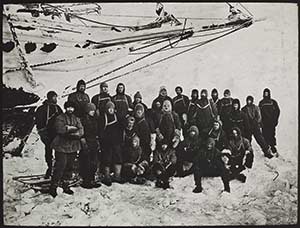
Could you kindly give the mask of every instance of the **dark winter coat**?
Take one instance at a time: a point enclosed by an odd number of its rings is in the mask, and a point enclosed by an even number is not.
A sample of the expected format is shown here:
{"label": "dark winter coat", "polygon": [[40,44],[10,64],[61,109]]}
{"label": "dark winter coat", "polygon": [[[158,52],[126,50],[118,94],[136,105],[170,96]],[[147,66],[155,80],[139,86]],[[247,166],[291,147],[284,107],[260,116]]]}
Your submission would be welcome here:
{"label": "dark winter coat", "polygon": [[173,101],[171,97],[167,96],[162,96],[160,95],[154,99],[151,106],[153,110],[154,108],[155,110],[155,105],[158,101],[161,105],[162,108],[163,103],[165,100],[169,100],[171,103],[173,108],[174,103],[173,105]]}
{"label": "dark winter coat", "polygon": [[158,126],[159,131],[163,136],[163,140],[159,143],[164,144],[166,144],[170,146],[172,144],[172,140],[176,134],[175,129],[179,130],[180,132],[181,128],[181,125],[178,114],[173,111],[169,113],[163,113],[159,122],[159,128]]}
{"label": "dark winter coat", "polygon": [[[144,109],[145,117],[146,121],[147,121],[150,128],[151,133],[154,133],[155,129],[155,124],[153,120],[152,110],[149,110],[147,106],[147,105],[142,102],[139,104],[143,105]],[[134,108],[132,109],[135,109],[135,106],[139,103],[134,102],[133,105]]]}
{"label": "dark winter coat", "polygon": [[211,126],[212,123],[214,119],[217,115],[218,114],[217,111],[216,107],[213,103],[207,99],[200,99],[198,103],[196,104],[198,108],[196,119],[196,125],[200,131],[210,126]]}
{"label": "dark winter coat", "polygon": [[129,108],[132,109],[133,109],[133,107],[132,100],[130,96],[125,94],[120,94],[118,93],[112,97],[112,101],[113,101],[116,107],[116,112],[119,120],[125,119],[126,116],[129,112]]}
{"label": "dark winter coat", "polygon": [[221,101],[218,97],[215,101],[212,97],[210,100],[213,104],[214,104],[217,109],[218,116],[220,114],[221,106]]}
{"label": "dark winter coat", "polygon": [[220,115],[220,119],[221,119],[223,123],[231,111],[232,109],[232,104],[233,98],[229,97],[223,97],[220,101],[219,105],[218,114]]}
{"label": "dark winter coat", "polygon": [[197,132],[196,133],[193,138],[188,135],[184,139],[179,145],[177,150],[178,152],[178,160],[188,161],[193,162],[195,157],[199,152],[200,149],[202,145],[202,141],[200,137],[198,128],[194,126],[191,126],[188,131],[188,133],[191,131]]}
{"label": "dark winter coat", "polygon": [[37,109],[35,113],[35,120],[37,129],[39,133],[43,134],[47,134],[47,135],[50,139],[54,139],[56,135],[56,131],[54,126],[56,117],[64,112],[62,110],[57,104],[50,103],[48,100],[45,100],[41,106],[37,108]]}
{"label": "dark winter coat", "polygon": [[242,166],[244,157],[245,157],[246,151],[249,151],[252,157],[252,161],[250,163],[254,162],[253,161],[253,150],[249,141],[249,140],[241,136],[241,133],[238,129],[238,139],[230,138],[229,141],[229,149],[231,152],[229,163],[232,166],[239,165],[237,166]]}
{"label": "dark winter coat", "polygon": [[101,93],[96,95],[92,97],[92,100],[90,101],[96,105],[96,110],[98,111],[96,111],[98,116],[104,114],[105,112],[105,106],[108,101],[112,101],[112,97],[107,93],[103,93],[103,92]]}
{"label": "dark winter coat", "polygon": [[211,138],[215,140],[215,146],[218,150],[222,151],[224,149],[228,149],[228,139],[226,134],[224,130],[221,128],[218,130],[217,131],[212,128],[207,128],[203,130],[201,135],[203,140],[208,140],[206,139]]}
{"label": "dark winter coat", "polygon": [[[81,149],[80,138],[83,136],[84,132],[82,124],[79,118],[77,117],[73,114],[69,115],[65,113],[62,113],[56,118],[55,123],[55,127],[57,135],[54,139],[51,144],[52,149],[53,149],[57,152],[68,153],[72,153],[80,150]],[[66,125],[77,127],[77,131],[75,133],[69,132],[68,133]]]}
{"label": "dark winter coat", "polygon": [[102,144],[106,146],[113,145],[121,145],[123,140],[123,135],[122,126],[118,120],[116,114],[111,115],[106,113],[105,114],[100,116],[98,120],[99,128],[98,134],[100,143],[102,146]]}
{"label": "dark winter coat", "polygon": [[242,109],[242,110],[247,116],[249,121],[250,127],[250,129],[253,125],[258,126],[261,124],[261,120],[262,120],[260,111],[259,107],[253,104],[249,105],[245,105]]}
{"label": "dark winter coat", "polygon": [[185,95],[177,95],[177,96],[173,98],[173,110],[180,116],[182,116],[182,114],[187,113],[189,105],[189,98]]}
{"label": "dark winter coat", "polygon": [[197,105],[199,101],[199,99],[195,100],[190,100],[188,108],[187,113],[188,124],[189,126],[196,125],[197,119],[196,119],[198,111],[198,109]]}
{"label": "dark winter coat", "polygon": [[84,93],[84,92],[77,91],[73,93],[71,93],[68,97],[68,101],[72,101],[76,105],[74,113],[77,117],[82,118],[85,114],[85,107],[87,103],[90,103],[90,99],[88,95],[89,94]]}
{"label": "dark winter coat", "polygon": [[97,140],[98,130],[98,122],[96,117],[95,116],[91,116],[87,114],[82,118],[82,124],[84,128],[84,133],[83,137],[87,140],[89,141],[93,141]]}
{"label": "dark winter coat", "polygon": [[278,125],[278,121],[280,114],[280,109],[278,103],[273,99],[269,98],[265,98],[259,102],[259,107],[261,112],[262,120],[262,124],[266,126],[276,126]]}

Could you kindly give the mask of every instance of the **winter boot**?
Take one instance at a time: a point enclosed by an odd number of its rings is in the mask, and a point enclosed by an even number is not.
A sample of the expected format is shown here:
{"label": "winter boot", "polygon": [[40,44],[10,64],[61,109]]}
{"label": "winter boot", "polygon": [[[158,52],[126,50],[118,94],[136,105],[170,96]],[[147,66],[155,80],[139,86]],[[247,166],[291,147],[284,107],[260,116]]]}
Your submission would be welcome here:
{"label": "winter boot", "polygon": [[193,189],[193,193],[201,193],[203,189],[202,186],[198,185],[195,185],[197,186]]}
{"label": "winter boot", "polygon": [[270,147],[265,151],[264,152],[264,156],[270,159],[273,157],[273,152],[271,147]]}
{"label": "winter boot", "polygon": [[51,186],[49,190],[49,193],[54,199],[57,195],[57,188],[52,186]]}
{"label": "winter boot", "polygon": [[119,176],[117,177],[113,177],[112,183],[113,182],[115,182],[120,184],[124,184],[125,182],[125,180]]}
{"label": "winter boot", "polygon": [[237,175],[236,178],[238,180],[242,182],[243,183],[247,182],[246,181],[246,176],[243,174],[241,173]]}
{"label": "winter boot", "polygon": [[94,181],[92,181],[91,184],[93,188],[96,188],[101,187],[101,183]]}
{"label": "winter boot", "polygon": [[271,152],[273,156],[278,157],[279,155],[277,151],[277,148],[275,146],[271,146],[271,151],[273,152]]}
{"label": "winter boot", "polygon": [[83,182],[80,186],[83,188],[88,189],[92,189],[93,187],[92,183],[88,182]]}
{"label": "winter boot", "polygon": [[44,176],[45,179],[50,179],[52,171],[52,169],[50,168],[48,168]]}
{"label": "winter boot", "polygon": [[63,189],[63,193],[70,194],[68,195],[73,195],[74,193],[70,188],[67,183],[63,183],[62,187]]}
{"label": "winter boot", "polygon": [[112,181],[110,177],[104,177],[104,180],[103,178],[102,183],[106,185],[107,186],[111,186],[112,185]]}
{"label": "winter boot", "polygon": [[156,187],[161,188],[163,187],[163,181],[158,179],[155,184]]}

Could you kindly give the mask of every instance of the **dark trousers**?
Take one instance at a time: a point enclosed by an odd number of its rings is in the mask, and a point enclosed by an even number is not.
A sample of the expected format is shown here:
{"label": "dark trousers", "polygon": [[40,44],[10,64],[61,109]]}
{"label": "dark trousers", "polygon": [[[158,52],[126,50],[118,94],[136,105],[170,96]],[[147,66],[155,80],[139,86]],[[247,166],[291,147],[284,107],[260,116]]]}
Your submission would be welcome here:
{"label": "dark trousers", "polygon": [[275,138],[276,130],[276,126],[268,125],[263,125],[262,130],[262,134],[264,138],[268,145],[269,144],[271,146],[275,146],[276,144],[276,136]]}
{"label": "dark trousers", "polygon": [[252,127],[251,131],[250,129],[250,133],[249,140],[251,144],[252,139],[252,135],[253,135],[256,141],[259,145],[264,153],[265,152],[268,150],[269,145],[266,141],[258,125],[257,124],[253,124]]}
{"label": "dark trousers", "polygon": [[[57,187],[62,180],[64,181],[70,178],[72,177],[70,176],[73,170],[74,162],[77,155],[77,153],[76,152],[68,153],[64,153],[56,151],[55,152],[55,162],[53,175],[51,181],[51,186],[56,187]],[[64,182],[63,185],[64,187]]]}
{"label": "dark trousers", "polygon": [[80,174],[83,180],[83,182],[88,183],[90,183],[95,180],[95,174],[97,170],[98,160],[98,150],[93,148],[87,148],[89,149],[84,149],[80,151],[79,156]]}
{"label": "dark trousers", "polygon": [[51,173],[52,169],[52,162],[53,158],[52,154],[52,150],[50,146],[53,139],[54,138],[50,138],[45,132],[45,134],[43,133],[38,134],[40,135],[41,140],[45,146],[45,160],[48,167],[49,173]]}
{"label": "dark trousers", "polygon": [[202,188],[202,184],[201,181],[202,177],[207,176],[221,176],[224,186],[225,189],[229,189],[230,173],[228,169],[227,169],[222,161],[218,159],[212,162],[208,162],[208,160],[201,158],[196,158],[194,164],[194,170],[193,168],[194,173],[194,177],[195,185]]}

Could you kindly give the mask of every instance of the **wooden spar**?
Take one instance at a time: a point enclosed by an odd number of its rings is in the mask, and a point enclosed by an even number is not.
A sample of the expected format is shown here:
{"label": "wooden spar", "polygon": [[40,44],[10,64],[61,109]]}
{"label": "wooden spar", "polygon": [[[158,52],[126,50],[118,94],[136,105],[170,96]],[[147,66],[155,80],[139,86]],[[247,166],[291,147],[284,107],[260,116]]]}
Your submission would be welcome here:
{"label": "wooden spar", "polygon": [[9,16],[10,18],[9,14],[7,15],[3,14],[6,16],[8,25],[9,25],[14,41],[15,41],[17,50],[18,50],[19,56],[21,58],[22,62],[23,68],[26,72],[25,77],[28,82],[34,87],[38,86],[34,78],[32,69],[30,67],[27,60],[26,61],[25,55],[22,50],[19,43],[18,38],[13,25],[11,22]]}

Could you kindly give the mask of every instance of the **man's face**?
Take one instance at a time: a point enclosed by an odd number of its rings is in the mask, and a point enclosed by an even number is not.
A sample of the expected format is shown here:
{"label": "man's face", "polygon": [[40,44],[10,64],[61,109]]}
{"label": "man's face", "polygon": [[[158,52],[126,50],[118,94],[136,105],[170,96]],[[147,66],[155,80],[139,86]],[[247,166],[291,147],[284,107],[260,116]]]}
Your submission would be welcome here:
{"label": "man's face", "polygon": [[135,100],[136,103],[141,103],[142,99],[140,97],[136,97]]}
{"label": "man's face", "polygon": [[172,106],[170,102],[164,102],[163,105],[163,110],[167,112],[173,111],[172,110]]}
{"label": "man's face", "polygon": [[238,138],[238,134],[237,130],[234,130],[233,129],[232,134],[234,138]]}
{"label": "man's face", "polygon": [[161,108],[161,103],[160,102],[156,102],[156,104],[155,104],[158,109]]}
{"label": "man's face", "polygon": [[209,142],[207,145],[207,149],[210,150],[214,149],[213,148],[213,142]]}
{"label": "man's face", "polygon": [[201,93],[201,97],[202,99],[206,99],[207,98],[207,94],[205,93]]}
{"label": "man's face", "polygon": [[218,98],[218,93],[214,92],[213,94],[212,92],[212,97],[214,98]]}
{"label": "man's face", "polygon": [[106,93],[108,92],[108,87],[107,86],[103,86],[102,89],[103,92]]}
{"label": "man's face", "polygon": [[142,118],[143,116],[143,111],[140,109],[139,108],[136,112],[136,117],[138,118]]}
{"label": "man's face", "polygon": [[58,103],[57,102],[57,96],[55,95],[51,98],[50,102],[54,104]]}
{"label": "man's face", "polygon": [[251,105],[253,103],[252,100],[248,99],[247,101],[247,105]]}
{"label": "man's face", "polygon": [[118,87],[118,91],[119,93],[123,93],[124,91],[124,86],[123,85],[119,85]]}
{"label": "man's face", "polygon": [[86,88],[86,86],[82,84],[79,86],[79,91],[82,92],[84,92]]}
{"label": "man's face", "polygon": [[214,122],[213,127],[214,130],[219,130],[220,128],[220,123],[216,122]]}
{"label": "man's face", "polygon": [[198,95],[197,93],[192,93],[191,97],[192,97],[193,100],[197,99]]}
{"label": "man's face", "polygon": [[269,92],[267,91],[264,92],[264,97],[268,97],[269,96]]}
{"label": "man's face", "polygon": [[168,90],[165,89],[161,90],[160,95],[164,97],[165,96],[167,96],[167,91]]}
{"label": "man's face", "polygon": [[127,129],[131,130],[132,128],[133,130],[134,125],[134,121],[130,120],[131,121],[128,121],[127,125]]}
{"label": "man's face", "polygon": [[138,146],[138,140],[134,139],[133,138],[132,143],[133,148],[139,147]]}
{"label": "man's face", "polygon": [[88,115],[93,116],[95,115],[95,110],[92,110],[88,112]]}
{"label": "man's face", "polygon": [[233,105],[234,110],[238,110],[239,105],[236,103]]}
{"label": "man's face", "polygon": [[190,131],[189,134],[190,138],[194,138],[196,136],[196,132],[194,131]]}
{"label": "man's face", "polygon": [[181,95],[182,93],[181,89],[179,88],[177,88],[175,92],[176,92],[177,95]]}
{"label": "man's face", "polygon": [[67,114],[72,114],[74,111],[75,110],[74,107],[67,107],[66,110]]}
{"label": "man's face", "polygon": [[113,107],[109,107],[111,108],[108,108],[108,113],[112,115],[113,113],[114,115],[115,109]]}

